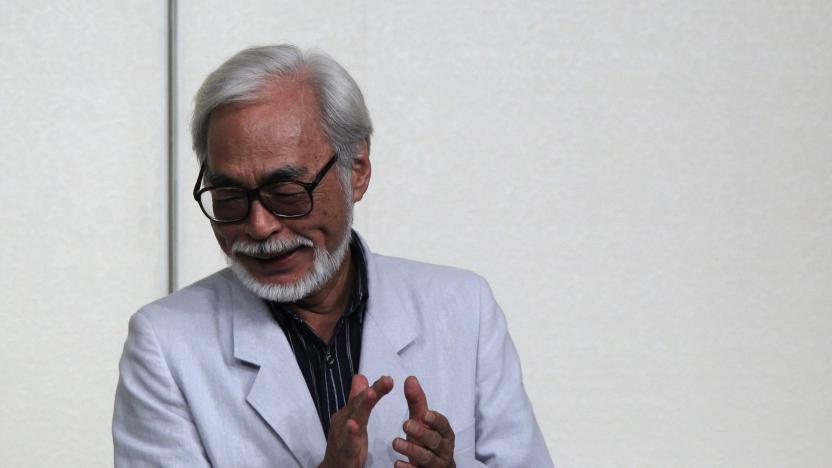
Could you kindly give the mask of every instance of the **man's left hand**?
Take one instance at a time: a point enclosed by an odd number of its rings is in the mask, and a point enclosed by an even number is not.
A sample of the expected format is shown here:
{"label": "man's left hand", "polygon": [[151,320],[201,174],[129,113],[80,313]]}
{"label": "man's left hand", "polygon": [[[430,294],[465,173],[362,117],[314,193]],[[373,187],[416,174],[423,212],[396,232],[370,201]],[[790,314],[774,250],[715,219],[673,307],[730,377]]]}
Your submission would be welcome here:
{"label": "man's left hand", "polygon": [[414,468],[418,467],[437,468],[455,468],[453,457],[455,442],[455,435],[446,417],[439,412],[428,409],[426,397],[416,377],[411,376],[406,379],[404,386],[404,391],[409,407],[409,418],[404,424],[404,430],[407,435],[407,439],[396,438],[393,442],[393,449],[408,457],[408,462],[399,460],[395,464],[395,468]]}

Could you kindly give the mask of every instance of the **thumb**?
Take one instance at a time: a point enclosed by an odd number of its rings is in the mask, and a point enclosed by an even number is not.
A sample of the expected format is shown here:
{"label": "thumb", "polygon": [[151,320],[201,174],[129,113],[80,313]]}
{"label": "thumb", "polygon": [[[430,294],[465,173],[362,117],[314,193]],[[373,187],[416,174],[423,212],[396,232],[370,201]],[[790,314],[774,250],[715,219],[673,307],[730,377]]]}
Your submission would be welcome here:
{"label": "thumb", "polygon": [[428,410],[427,402],[425,394],[418,380],[415,376],[410,376],[405,380],[404,387],[404,391],[406,399],[408,403],[410,418],[420,420],[421,422]]}

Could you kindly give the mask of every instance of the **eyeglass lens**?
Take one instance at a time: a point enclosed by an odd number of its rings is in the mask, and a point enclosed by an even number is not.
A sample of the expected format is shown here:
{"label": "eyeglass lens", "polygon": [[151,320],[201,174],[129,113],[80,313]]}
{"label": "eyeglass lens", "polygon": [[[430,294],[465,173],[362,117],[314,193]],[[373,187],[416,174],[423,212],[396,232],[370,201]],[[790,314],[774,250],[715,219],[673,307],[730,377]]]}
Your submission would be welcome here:
{"label": "eyeglass lens", "polygon": [[[312,209],[312,200],[310,194],[299,184],[292,182],[280,182],[264,186],[259,191],[260,201],[271,213],[286,217],[296,217],[306,215]],[[217,221],[236,221],[246,217],[250,207],[250,202],[247,192],[243,189],[231,187],[210,189],[200,194],[200,203],[208,216]]]}

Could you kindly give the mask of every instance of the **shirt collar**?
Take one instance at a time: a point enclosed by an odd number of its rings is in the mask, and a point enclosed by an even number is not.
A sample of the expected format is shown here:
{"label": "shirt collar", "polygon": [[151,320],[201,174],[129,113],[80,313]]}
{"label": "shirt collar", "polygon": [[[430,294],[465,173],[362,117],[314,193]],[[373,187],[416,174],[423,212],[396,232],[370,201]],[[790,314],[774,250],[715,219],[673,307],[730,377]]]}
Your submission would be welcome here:
{"label": "shirt collar", "polygon": [[367,267],[364,249],[355,231],[351,231],[351,235],[350,248],[352,264],[354,271],[353,280],[351,286],[351,297],[350,304],[344,314],[344,316],[349,316],[358,311],[362,311],[360,319],[363,321],[363,313],[366,309],[368,294]]}

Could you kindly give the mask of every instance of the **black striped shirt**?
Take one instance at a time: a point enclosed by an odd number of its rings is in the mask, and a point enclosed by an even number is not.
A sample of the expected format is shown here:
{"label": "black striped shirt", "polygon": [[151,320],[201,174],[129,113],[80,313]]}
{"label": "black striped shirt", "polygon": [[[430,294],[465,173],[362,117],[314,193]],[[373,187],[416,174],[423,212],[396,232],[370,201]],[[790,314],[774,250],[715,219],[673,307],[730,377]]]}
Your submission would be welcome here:
{"label": "black striped shirt", "polygon": [[361,347],[363,321],[366,310],[367,290],[366,266],[363,249],[357,236],[353,233],[350,245],[350,252],[354,273],[349,304],[336,325],[329,343],[324,342],[306,323],[289,308],[283,304],[267,301],[273,316],[284,332],[292,349],[316,407],[325,437],[328,433],[331,416],[347,404],[353,375],[358,372]]}

